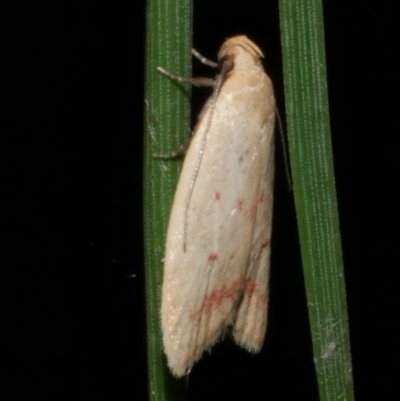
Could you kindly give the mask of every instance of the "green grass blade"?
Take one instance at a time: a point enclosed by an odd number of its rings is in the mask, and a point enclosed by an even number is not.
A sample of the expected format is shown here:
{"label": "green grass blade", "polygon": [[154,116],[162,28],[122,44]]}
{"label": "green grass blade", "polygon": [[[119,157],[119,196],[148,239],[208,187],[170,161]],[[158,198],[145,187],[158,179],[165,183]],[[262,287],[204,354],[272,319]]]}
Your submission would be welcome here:
{"label": "green grass blade", "polygon": [[192,14],[192,0],[148,0],[146,12],[145,111],[144,166],[144,212],[146,289],[147,337],[149,384],[149,400],[185,400],[185,380],[175,380],[167,369],[165,357],[163,352],[160,322],[160,295],[162,280],[162,260],[164,256],[165,238],[169,215],[180,166],[180,162],[176,160],[160,160],[153,157],[153,153],[167,153],[183,143],[190,130],[190,85],[177,84],[156,71],[157,66],[161,66],[170,71],[183,76],[191,76]]}
{"label": "green grass blade", "polygon": [[330,133],[325,58],[322,4],[321,0],[280,0],[281,31],[289,146],[297,216],[312,338],[315,364],[321,401],[329,400],[354,401],[351,360],[343,267],[338,219]]}

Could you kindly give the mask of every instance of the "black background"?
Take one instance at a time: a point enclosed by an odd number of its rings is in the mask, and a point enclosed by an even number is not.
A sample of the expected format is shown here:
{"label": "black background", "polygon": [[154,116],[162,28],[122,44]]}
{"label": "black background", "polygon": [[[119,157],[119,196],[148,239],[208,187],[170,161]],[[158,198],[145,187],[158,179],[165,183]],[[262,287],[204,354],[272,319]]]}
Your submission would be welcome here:
{"label": "black background", "polygon": [[[7,400],[34,398],[57,400],[147,400],[142,214],[143,84],[145,24],[144,2],[57,1],[42,6],[32,2],[3,13],[5,32],[2,38],[1,110],[2,210],[3,255],[2,262],[2,336],[3,390]],[[398,201],[396,146],[386,138],[398,127],[389,118],[397,113],[397,70],[392,67],[397,43],[395,8],[381,5],[375,8],[366,3],[356,12],[350,11],[346,2],[324,1],[325,12],[328,76],[334,158],[347,287],[356,394],[359,401],[363,400],[365,386],[385,400],[394,393],[399,371],[393,369],[389,359],[398,360],[398,309],[395,302],[399,274],[394,263],[398,236],[386,236]],[[248,399],[289,400],[295,399],[316,400],[316,388],[292,194],[287,191],[281,152],[278,142],[269,329],[263,351],[255,358],[226,340],[195,366],[189,378],[189,391],[192,400]],[[273,80],[281,115],[284,109],[283,86],[277,1],[244,3],[195,1],[193,45],[204,55],[213,60],[224,38],[244,33],[256,42],[266,55],[264,66]],[[368,288],[368,300],[374,302],[366,307],[362,294],[365,273],[372,262],[374,286]],[[193,89],[193,110],[196,115],[209,91]],[[368,357],[364,357],[364,313],[368,313]],[[194,75],[213,75],[213,71],[194,61]],[[379,106],[386,108],[379,128],[373,127],[373,117],[379,116]],[[366,362],[372,362],[366,385]],[[385,67],[384,75],[377,72],[377,65]],[[358,160],[361,155],[369,155],[364,162]],[[359,187],[368,188],[361,196]],[[378,84],[386,77],[388,85]],[[367,152],[362,146],[373,144]]]}

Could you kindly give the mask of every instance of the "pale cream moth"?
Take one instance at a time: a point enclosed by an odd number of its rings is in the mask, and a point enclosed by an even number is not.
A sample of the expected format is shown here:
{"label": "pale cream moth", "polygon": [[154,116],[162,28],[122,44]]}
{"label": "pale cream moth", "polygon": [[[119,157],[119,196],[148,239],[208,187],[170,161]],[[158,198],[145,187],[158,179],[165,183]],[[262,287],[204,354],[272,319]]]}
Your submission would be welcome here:
{"label": "pale cream moth", "polygon": [[[171,371],[177,377],[183,376],[207,349],[226,334],[231,333],[236,343],[251,352],[260,352],[266,332],[273,194],[275,102],[272,83],[261,65],[262,51],[245,36],[236,36],[225,41],[218,52],[218,64],[222,73],[214,80],[204,78],[184,79],[173,75],[160,68],[161,72],[177,80],[190,82],[196,85],[213,86],[214,92],[201,113],[185,158],[175,196],[169,222],[164,263],[161,316],[164,348]],[[195,50],[193,54],[212,67],[218,65],[204,59]]]}

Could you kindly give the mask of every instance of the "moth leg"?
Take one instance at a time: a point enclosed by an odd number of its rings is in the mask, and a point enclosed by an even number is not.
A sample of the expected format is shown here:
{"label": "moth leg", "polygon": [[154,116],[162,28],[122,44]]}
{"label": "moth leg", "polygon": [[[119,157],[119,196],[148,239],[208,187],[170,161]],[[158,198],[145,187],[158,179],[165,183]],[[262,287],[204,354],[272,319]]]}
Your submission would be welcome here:
{"label": "moth leg", "polygon": [[153,154],[154,159],[155,158],[162,159],[167,159],[174,158],[185,152],[188,148],[190,144],[193,137],[191,136],[189,136],[183,144],[178,147],[174,150],[170,152],[163,154]]}
{"label": "moth leg", "polygon": [[[173,74],[166,70],[161,67],[157,67],[157,70],[168,77],[179,82],[187,82],[192,84],[196,86],[209,86],[216,87],[217,81],[213,79],[207,78],[189,78],[183,77]],[[153,157],[163,159],[174,158],[183,153],[187,150],[189,146],[192,139],[190,135],[184,143],[174,150],[165,154],[153,154]]]}
{"label": "moth leg", "polygon": [[194,57],[195,57],[202,63],[213,68],[218,68],[218,63],[212,62],[214,61],[209,60],[200,54],[197,50],[193,49],[192,48],[192,53]]}
{"label": "moth leg", "polygon": [[209,78],[188,78],[179,76],[171,73],[159,66],[157,69],[159,72],[165,75],[170,78],[179,82],[185,82],[190,83],[196,86],[208,86],[215,87],[216,83],[217,82],[213,79]]}

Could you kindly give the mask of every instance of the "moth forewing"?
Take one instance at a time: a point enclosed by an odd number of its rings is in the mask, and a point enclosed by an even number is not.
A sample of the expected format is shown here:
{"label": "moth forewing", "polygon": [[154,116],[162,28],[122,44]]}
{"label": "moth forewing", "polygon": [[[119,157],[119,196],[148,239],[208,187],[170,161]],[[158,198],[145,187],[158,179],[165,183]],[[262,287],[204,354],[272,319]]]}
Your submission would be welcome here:
{"label": "moth forewing", "polygon": [[227,40],[221,47],[218,56],[223,73],[220,77],[220,84],[215,86],[212,99],[198,123],[185,159],[175,195],[168,228],[164,268],[161,315],[164,347],[170,369],[175,376],[182,377],[201,356],[208,349],[227,332],[232,332],[236,343],[255,353],[261,349],[265,334],[266,324],[272,207],[273,163],[273,139],[275,104],[271,82],[263,70],[260,59],[263,55],[257,46],[245,36],[237,36]]}

